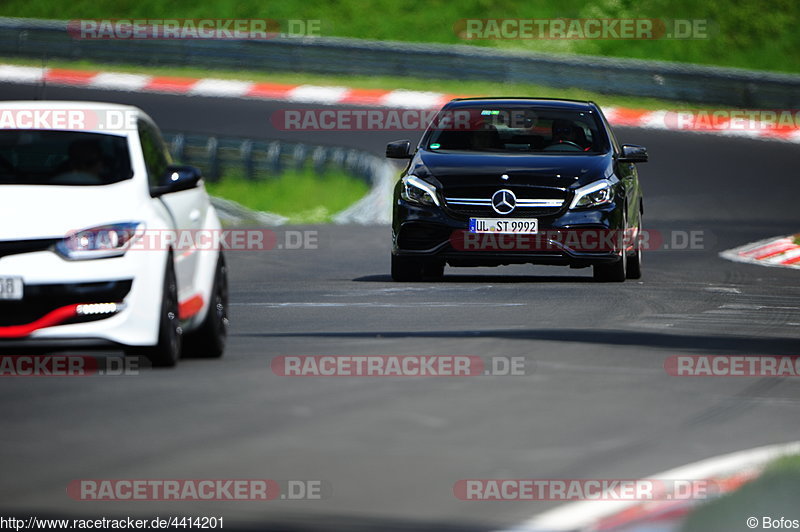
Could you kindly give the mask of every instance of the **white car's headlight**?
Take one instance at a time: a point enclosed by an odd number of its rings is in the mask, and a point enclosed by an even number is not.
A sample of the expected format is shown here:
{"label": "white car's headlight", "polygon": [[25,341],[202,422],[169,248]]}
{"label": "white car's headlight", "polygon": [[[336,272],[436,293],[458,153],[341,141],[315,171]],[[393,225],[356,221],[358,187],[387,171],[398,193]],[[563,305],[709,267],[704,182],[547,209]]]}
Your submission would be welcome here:
{"label": "white car's headlight", "polygon": [[580,188],[575,191],[575,195],[570,205],[570,208],[584,208],[600,206],[611,202],[613,198],[613,183],[608,180],[604,179],[599,181],[591,183]]}
{"label": "white car's headlight", "polygon": [[122,256],[140,236],[144,235],[145,227],[144,222],[122,222],[85,229],[68,234],[64,239],[58,242],[55,246],[56,251],[64,258],[70,260],[87,260]]}
{"label": "white car's headlight", "polygon": [[401,198],[409,202],[424,205],[433,205],[440,206],[440,204],[435,187],[429,183],[413,175],[408,175],[402,179]]}

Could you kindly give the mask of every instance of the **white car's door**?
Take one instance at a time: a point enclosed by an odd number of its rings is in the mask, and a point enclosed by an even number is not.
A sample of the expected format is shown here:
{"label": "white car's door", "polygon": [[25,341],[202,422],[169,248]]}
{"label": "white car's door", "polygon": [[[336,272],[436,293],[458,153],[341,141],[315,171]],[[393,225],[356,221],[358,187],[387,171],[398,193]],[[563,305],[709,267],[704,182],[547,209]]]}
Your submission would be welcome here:
{"label": "white car's door", "polygon": [[207,214],[208,204],[207,197],[201,188],[197,187],[191,189],[164,194],[161,198],[175,219],[176,227],[175,255],[176,271],[178,278],[179,300],[183,301],[196,294],[196,278],[199,254],[197,249],[204,243],[199,240],[200,236],[198,232]]}
{"label": "white car's door", "polygon": [[[172,218],[173,232],[164,235],[159,241],[164,242],[171,240],[173,244],[179,301],[183,302],[196,295],[197,291],[195,282],[198,265],[198,230],[202,228],[209,208],[209,199],[202,186],[159,195],[156,201],[161,201],[167,208]],[[158,186],[167,166],[173,162],[156,126],[148,122],[141,120],[138,129],[149,180],[151,187]]]}

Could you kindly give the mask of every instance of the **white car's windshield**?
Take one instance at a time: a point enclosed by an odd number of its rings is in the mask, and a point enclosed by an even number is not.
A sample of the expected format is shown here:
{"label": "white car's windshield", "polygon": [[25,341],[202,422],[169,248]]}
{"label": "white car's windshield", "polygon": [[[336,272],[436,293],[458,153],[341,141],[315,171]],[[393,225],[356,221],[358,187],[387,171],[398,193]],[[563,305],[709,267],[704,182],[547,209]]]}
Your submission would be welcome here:
{"label": "white car's windshield", "polygon": [[84,132],[27,130],[2,130],[0,134],[0,184],[27,185],[53,185],[76,186],[104,185],[118,182],[132,177],[132,172],[126,137]]}

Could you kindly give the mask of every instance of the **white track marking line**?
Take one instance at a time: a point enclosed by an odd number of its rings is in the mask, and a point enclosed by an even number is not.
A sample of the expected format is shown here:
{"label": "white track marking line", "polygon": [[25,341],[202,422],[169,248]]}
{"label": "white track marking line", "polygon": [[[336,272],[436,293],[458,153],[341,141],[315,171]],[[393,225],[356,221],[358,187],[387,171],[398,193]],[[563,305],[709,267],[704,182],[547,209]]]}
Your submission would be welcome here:
{"label": "white track marking line", "polygon": [[214,96],[241,97],[248,93],[253,87],[253,83],[244,81],[229,80],[206,78],[200,80],[192,86],[188,93],[191,95]]}
{"label": "white track marking line", "polygon": [[345,87],[329,86],[302,85],[290,90],[287,94],[288,101],[328,104],[335,104],[340,102],[346,96],[350,89]]}
{"label": "white track marking line", "polygon": [[640,120],[640,127],[665,130],[674,129],[678,129],[676,128],[670,127],[667,118],[669,111],[653,111],[642,116]]}
{"label": "white track marking line", "polygon": [[38,83],[42,81],[47,70],[39,67],[30,67],[10,65],[0,65],[0,81],[30,83]]}
{"label": "white track marking line", "polygon": [[90,87],[131,91],[138,91],[142,89],[151,81],[152,77],[144,75],[116,73],[109,72],[99,74],[92,79],[89,84]]}
{"label": "white track marking line", "polygon": [[388,107],[397,108],[422,109],[437,108],[444,104],[447,97],[443,93],[402,90],[393,90],[381,98],[381,104]]}

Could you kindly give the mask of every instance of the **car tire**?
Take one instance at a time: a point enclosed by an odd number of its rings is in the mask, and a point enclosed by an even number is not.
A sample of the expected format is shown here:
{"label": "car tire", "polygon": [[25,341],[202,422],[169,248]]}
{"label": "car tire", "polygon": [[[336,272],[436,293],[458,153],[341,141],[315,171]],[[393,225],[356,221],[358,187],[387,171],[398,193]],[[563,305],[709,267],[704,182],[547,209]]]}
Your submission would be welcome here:
{"label": "car tire", "polygon": [[154,367],[172,367],[176,365],[180,357],[182,346],[182,329],[180,325],[177,285],[172,254],[170,253],[167,260],[167,264],[165,272],[159,323],[158,338],[158,343],[153,346],[138,347],[130,349],[129,354],[146,357]]}
{"label": "car tire", "polygon": [[627,258],[626,273],[626,277],[629,279],[640,279],[642,275],[641,264],[642,266],[642,255],[641,232],[642,230],[641,215],[637,229],[637,236],[634,245],[634,253]]}
{"label": "car tire", "polygon": [[391,257],[391,276],[394,281],[409,282],[421,281],[423,277],[423,263],[420,259],[393,255]]}
{"label": "car tire", "polygon": [[428,278],[434,280],[438,280],[443,277],[444,273],[445,262],[438,260],[430,260],[423,263],[423,277]]}
{"label": "car tire", "polygon": [[626,278],[626,258],[623,252],[623,256],[615,262],[609,263],[595,264],[593,267],[593,276],[595,281],[602,282],[624,282]]}
{"label": "car tire", "polygon": [[224,354],[228,329],[228,289],[227,268],[223,254],[220,253],[215,272],[209,309],[201,325],[196,329],[186,334],[183,343],[183,356],[195,358],[219,358]]}
{"label": "car tire", "polygon": [[434,259],[424,259],[391,255],[391,275],[394,281],[409,282],[421,281],[425,279],[437,280],[442,278],[444,273],[445,261]]}
{"label": "car tire", "polygon": [[[610,263],[601,263],[593,265],[593,276],[595,281],[602,282],[625,282],[627,271],[627,252],[623,245],[622,253],[619,259]],[[623,223],[623,227],[627,227],[627,223]]]}

